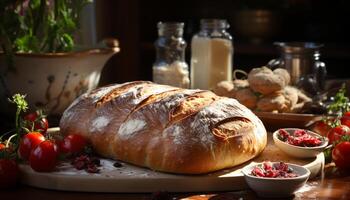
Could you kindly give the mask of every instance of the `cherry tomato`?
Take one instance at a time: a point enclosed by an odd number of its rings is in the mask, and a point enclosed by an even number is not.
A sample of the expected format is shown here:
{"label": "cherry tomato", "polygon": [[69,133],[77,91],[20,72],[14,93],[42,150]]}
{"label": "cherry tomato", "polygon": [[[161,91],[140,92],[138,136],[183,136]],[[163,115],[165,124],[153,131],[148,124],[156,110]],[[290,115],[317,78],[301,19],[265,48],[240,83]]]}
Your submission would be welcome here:
{"label": "cherry tomato", "polygon": [[54,141],[56,145],[58,148],[58,152],[61,153],[62,151],[61,150],[63,142],[63,140],[61,139],[55,139]]}
{"label": "cherry tomato", "polygon": [[57,163],[58,152],[58,148],[56,144],[50,140],[46,140],[46,141],[41,142],[38,146],[31,151],[29,159],[29,163],[32,169],[39,172],[46,172],[53,171]]}
{"label": "cherry tomato", "polygon": [[317,122],[316,122],[312,129],[313,131],[318,133],[323,136],[327,136],[327,134],[330,130],[331,128],[327,123],[322,120]]}
{"label": "cherry tomato", "polygon": [[0,144],[0,152],[4,152],[4,156],[5,155],[13,153],[13,148],[10,144],[7,148],[5,144],[1,143]]}
{"label": "cherry tomato", "polygon": [[350,128],[344,125],[339,125],[341,126],[338,126],[334,128],[333,128],[329,131],[327,136],[329,140],[330,145],[331,144],[336,141],[340,139],[343,135],[350,135]]}
{"label": "cherry tomato", "polygon": [[342,117],[341,120],[341,124],[345,125],[349,127],[350,127],[350,112],[345,112]]}
{"label": "cherry tomato", "polygon": [[19,154],[22,159],[28,160],[30,153],[30,152],[42,142],[46,139],[45,138],[41,133],[37,132],[31,132],[23,136],[19,146]]}
{"label": "cherry tomato", "polygon": [[6,148],[5,144],[1,143],[0,144],[0,150],[5,149]]}
{"label": "cherry tomato", "polygon": [[67,135],[63,140],[60,147],[60,151],[63,153],[72,153],[70,154],[82,152],[87,144],[87,140],[82,136],[77,134],[69,134],[71,135]]}
{"label": "cherry tomato", "polygon": [[332,158],[334,162],[339,169],[350,169],[350,156],[349,158],[350,152],[350,142],[342,142],[338,144],[337,144],[333,150],[332,153]]}
{"label": "cherry tomato", "polygon": [[[46,134],[46,132],[49,126],[48,121],[45,117],[41,116],[43,115],[38,111],[36,112],[30,113],[25,116],[24,115],[24,120],[26,120],[27,126],[26,126],[29,130],[38,131],[42,133],[42,134]],[[34,128],[33,126],[34,124]]]}
{"label": "cherry tomato", "polygon": [[4,158],[2,159],[0,159],[0,188],[9,188],[15,185],[16,185],[19,175],[19,171],[17,163],[13,160]]}

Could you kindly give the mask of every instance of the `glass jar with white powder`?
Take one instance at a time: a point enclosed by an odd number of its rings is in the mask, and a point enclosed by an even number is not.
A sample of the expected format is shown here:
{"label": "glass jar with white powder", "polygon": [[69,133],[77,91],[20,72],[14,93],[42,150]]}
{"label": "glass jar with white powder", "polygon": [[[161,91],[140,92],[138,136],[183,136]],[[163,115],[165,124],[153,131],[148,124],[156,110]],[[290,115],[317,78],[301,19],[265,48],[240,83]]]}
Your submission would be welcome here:
{"label": "glass jar with white powder", "polygon": [[200,22],[200,31],[192,37],[191,48],[191,88],[202,89],[211,89],[215,87],[218,82],[226,80],[231,81],[232,79],[233,51],[233,46],[232,37],[227,31],[229,25],[226,20],[220,19],[202,19]]}
{"label": "glass jar with white powder", "polygon": [[189,68],[185,60],[185,53],[186,43],[182,36],[183,36],[184,23],[172,22],[158,22],[158,33],[159,37],[154,43],[156,50],[156,60],[153,66],[153,81],[156,83],[170,85],[177,87],[185,88],[189,88],[190,84],[189,75]]}

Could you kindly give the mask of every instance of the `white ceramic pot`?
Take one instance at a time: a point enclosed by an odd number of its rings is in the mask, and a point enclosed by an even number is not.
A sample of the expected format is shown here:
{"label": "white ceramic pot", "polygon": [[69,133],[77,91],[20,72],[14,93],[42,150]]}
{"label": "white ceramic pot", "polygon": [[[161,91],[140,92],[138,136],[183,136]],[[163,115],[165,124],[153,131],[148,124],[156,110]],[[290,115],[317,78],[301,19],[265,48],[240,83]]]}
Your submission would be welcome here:
{"label": "white ceramic pot", "polygon": [[52,115],[59,115],[68,107],[71,102],[81,94],[95,88],[99,81],[101,72],[107,60],[113,55],[119,52],[118,43],[116,40],[105,40],[106,48],[99,48],[83,51],[64,53],[45,53],[41,54],[19,53],[14,55],[14,69],[8,69],[8,65],[5,62],[5,58],[4,54],[0,52],[0,112],[4,114],[11,112],[11,106],[9,106],[7,98],[16,93],[27,94],[26,98],[31,109],[39,108],[44,108],[46,112]]}

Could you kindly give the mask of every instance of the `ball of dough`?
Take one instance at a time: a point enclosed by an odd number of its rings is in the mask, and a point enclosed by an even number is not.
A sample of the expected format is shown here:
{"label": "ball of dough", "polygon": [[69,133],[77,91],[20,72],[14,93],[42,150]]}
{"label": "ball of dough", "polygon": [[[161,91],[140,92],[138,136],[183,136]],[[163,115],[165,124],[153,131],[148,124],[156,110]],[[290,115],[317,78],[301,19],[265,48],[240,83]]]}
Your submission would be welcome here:
{"label": "ball of dough", "polygon": [[273,73],[278,75],[282,77],[284,79],[285,83],[285,85],[288,85],[290,82],[291,78],[289,73],[286,69],[280,68],[278,68],[274,70]]}
{"label": "ball of dough", "polygon": [[233,84],[235,89],[240,89],[249,87],[249,83],[247,79],[236,79],[232,81]]}
{"label": "ball of dough", "polygon": [[260,68],[256,68],[252,69],[248,75],[248,81],[250,86],[253,91],[260,93],[264,95],[270,94],[274,92],[282,90],[287,84],[287,80],[285,80],[284,74],[283,70],[277,70],[277,73],[275,73],[270,69],[266,67],[262,67]]}
{"label": "ball of dough", "polygon": [[287,109],[288,108],[286,104],[286,99],[282,92],[280,91],[270,94],[265,96],[260,99],[257,103],[257,110],[260,111],[267,112],[271,112],[275,111],[282,112],[282,111]]}
{"label": "ball of dough", "polygon": [[224,96],[232,98],[236,98],[236,92],[244,88],[248,88],[249,86],[249,84],[247,80],[243,80],[237,79],[233,81],[223,81],[219,82],[213,90],[214,93],[220,96]]}
{"label": "ball of dough", "polygon": [[298,101],[298,90],[295,88],[291,86],[286,86],[283,91],[283,94],[285,98],[286,102],[285,101],[286,107],[286,109],[281,111],[284,112],[292,112]]}
{"label": "ball of dough", "polygon": [[220,82],[219,82],[213,90],[214,93],[220,96],[228,96],[232,90],[233,90],[234,86],[232,82],[233,81],[222,81]]}
{"label": "ball of dough", "polygon": [[249,88],[249,85],[248,80],[238,79],[237,79],[232,82],[234,87],[233,88],[230,92],[230,97],[235,98],[237,98],[237,92],[243,89],[248,88]]}
{"label": "ball of dough", "polygon": [[244,88],[237,91],[235,97],[239,102],[247,107],[252,110],[255,109],[257,102],[258,98],[257,97],[254,93],[253,91],[248,88]]}

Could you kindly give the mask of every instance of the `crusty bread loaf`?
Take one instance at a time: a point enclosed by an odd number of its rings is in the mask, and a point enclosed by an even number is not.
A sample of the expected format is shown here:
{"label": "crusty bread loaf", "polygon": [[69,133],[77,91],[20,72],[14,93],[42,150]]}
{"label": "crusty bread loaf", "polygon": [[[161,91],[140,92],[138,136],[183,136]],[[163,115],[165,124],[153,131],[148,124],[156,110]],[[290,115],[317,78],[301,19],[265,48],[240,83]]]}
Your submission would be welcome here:
{"label": "crusty bread loaf", "polygon": [[63,134],[75,133],[83,135],[90,140],[97,153],[105,157],[119,160],[160,171],[187,174],[201,174],[235,166],[247,161],[262,152],[266,145],[266,131],[260,120],[248,109],[232,98],[220,97],[209,91],[197,90],[188,90],[142,81],[138,81],[104,87],[82,95],[64,112],[60,122],[60,127]]}

